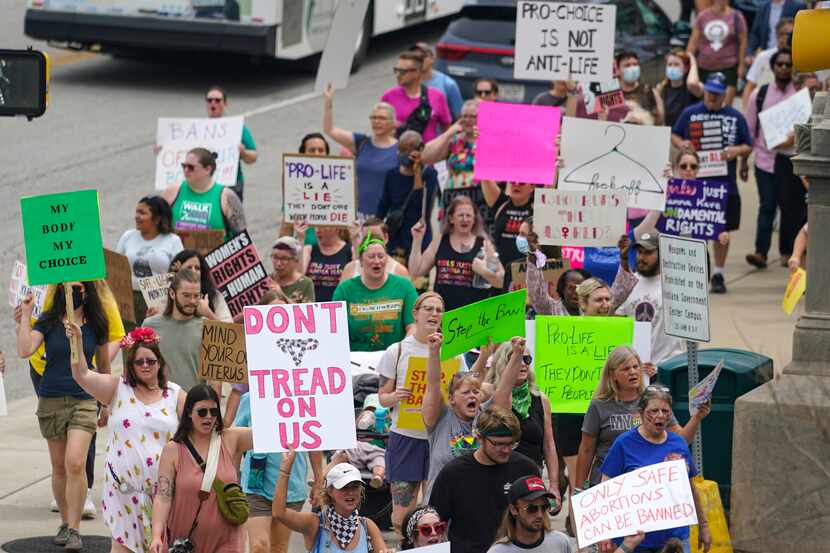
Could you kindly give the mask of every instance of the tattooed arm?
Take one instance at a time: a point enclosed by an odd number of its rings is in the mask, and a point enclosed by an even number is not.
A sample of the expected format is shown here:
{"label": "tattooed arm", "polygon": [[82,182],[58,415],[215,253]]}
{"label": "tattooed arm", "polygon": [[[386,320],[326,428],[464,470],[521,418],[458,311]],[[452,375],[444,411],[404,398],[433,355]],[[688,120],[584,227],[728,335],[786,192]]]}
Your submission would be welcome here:
{"label": "tattooed arm", "polygon": [[237,194],[229,188],[225,188],[221,198],[222,210],[231,234],[236,234],[241,232],[246,229],[246,222],[242,203]]}
{"label": "tattooed arm", "polygon": [[157,487],[153,502],[152,525],[152,542],[151,549],[152,553],[161,552],[161,543],[166,530],[168,518],[175,492],[176,467],[178,463],[178,444],[171,441],[163,447],[159,465],[159,474]]}

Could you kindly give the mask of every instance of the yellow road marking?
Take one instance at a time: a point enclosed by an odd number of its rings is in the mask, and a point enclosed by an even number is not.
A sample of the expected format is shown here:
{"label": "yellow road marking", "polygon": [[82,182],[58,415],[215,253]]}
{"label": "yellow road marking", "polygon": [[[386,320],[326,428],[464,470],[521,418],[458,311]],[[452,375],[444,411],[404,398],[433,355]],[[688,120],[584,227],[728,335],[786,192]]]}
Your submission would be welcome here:
{"label": "yellow road marking", "polygon": [[87,52],[60,51],[59,53],[51,54],[49,56],[50,68],[52,69],[76,63],[94,58],[98,56],[98,54]]}

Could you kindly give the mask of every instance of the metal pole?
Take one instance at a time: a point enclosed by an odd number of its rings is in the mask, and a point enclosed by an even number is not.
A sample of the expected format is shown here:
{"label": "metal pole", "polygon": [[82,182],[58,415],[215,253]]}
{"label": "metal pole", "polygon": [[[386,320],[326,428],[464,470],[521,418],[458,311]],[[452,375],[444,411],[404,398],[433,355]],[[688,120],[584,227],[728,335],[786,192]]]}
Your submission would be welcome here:
{"label": "metal pole", "polygon": [[[687,351],[688,385],[690,390],[699,382],[698,351],[698,342],[690,340],[686,340]],[[702,441],[702,424],[698,429],[694,436],[692,444],[692,452],[695,463],[700,473],[703,474]],[[690,411],[690,418],[692,414]]]}

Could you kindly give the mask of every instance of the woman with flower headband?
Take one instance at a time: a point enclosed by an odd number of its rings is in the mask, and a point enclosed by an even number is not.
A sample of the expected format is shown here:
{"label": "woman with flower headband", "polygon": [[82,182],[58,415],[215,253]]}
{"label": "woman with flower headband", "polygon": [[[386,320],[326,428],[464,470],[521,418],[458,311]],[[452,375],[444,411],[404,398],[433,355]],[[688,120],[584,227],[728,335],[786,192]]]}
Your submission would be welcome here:
{"label": "woman with flower headband", "polygon": [[360,274],[339,284],[332,297],[332,301],[346,301],[348,305],[348,320],[351,351],[382,351],[392,344],[400,341],[414,327],[413,307],[417,297],[417,292],[411,281],[403,277],[388,273],[386,267],[388,258],[384,241],[375,237],[370,233],[357,249],[362,269]]}
{"label": "woman with flower headband", "polygon": [[[123,377],[90,371],[83,355],[71,365],[73,378],[88,393],[100,402],[112,406],[108,424],[109,440],[105,465],[105,482],[103,488],[102,509],[104,520],[112,535],[111,552],[148,552],[152,539],[151,529],[152,501],[157,480],[161,451],[176,430],[184,405],[185,395],[177,384],[167,381],[165,362],[158,347],[159,337],[152,328],[137,327],[122,339],[121,346],[126,355]],[[67,325],[67,337],[81,334],[77,324]]]}

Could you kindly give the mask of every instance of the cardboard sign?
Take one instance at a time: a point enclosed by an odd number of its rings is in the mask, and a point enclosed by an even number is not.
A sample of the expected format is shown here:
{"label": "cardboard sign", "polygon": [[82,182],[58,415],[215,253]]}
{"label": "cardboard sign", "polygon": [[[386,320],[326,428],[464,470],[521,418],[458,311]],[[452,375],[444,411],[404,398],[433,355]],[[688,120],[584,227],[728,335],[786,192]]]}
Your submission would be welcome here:
{"label": "cardboard sign", "polygon": [[229,323],[205,319],[203,324],[202,341],[200,347],[200,363],[197,378],[212,381],[218,381],[234,383],[248,383],[248,377],[244,328],[242,324]]}
{"label": "cardboard sign", "polygon": [[184,177],[181,165],[185,160],[188,151],[197,147],[203,147],[217,154],[217,165],[213,180],[222,185],[231,186],[236,184],[240,156],[239,149],[241,142],[244,123],[244,116],[215,118],[158,118],[156,144],[162,148],[156,158],[155,190],[164,190],[169,186],[183,182]]}
{"label": "cardboard sign", "polygon": [[[547,282],[557,282],[561,275],[563,273],[570,269],[570,261],[567,259],[548,259],[542,269],[543,279]],[[527,269],[526,260],[511,262],[512,283],[519,288],[527,288]]]}
{"label": "cardboard sign", "polygon": [[28,286],[26,276],[26,265],[19,261],[15,261],[10,281],[9,290],[9,305],[13,308],[17,307],[28,294],[32,294],[33,300],[33,305],[32,318],[37,319],[42,312],[46,294],[47,286]]}
{"label": "cardboard sign", "polygon": [[426,553],[451,553],[451,543],[448,541],[437,544],[430,545],[412,549],[411,552]]}
{"label": "cardboard sign", "polygon": [[794,125],[807,123],[812,112],[812,102],[808,88],[803,88],[797,93],[765,110],[761,111],[758,115],[768,149],[775,148],[787,140],[789,133],[793,132]]}
{"label": "cardboard sign", "polygon": [[560,109],[554,107],[495,102],[479,103],[477,119],[479,135],[476,145],[474,179],[537,184],[551,186],[556,182],[556,169],[557,149],[555,140],[559,133],[560,121]]}
{"label": "cardboard sign", "polygon": [[160,312],[165,309],[168,299],[168,291],[170,287],[170,282],[174,276],[172,272],[163,274],[140,278],[138,281],[139,287],[148,308],[154,308]]}
{"label": "cardboard sign", "polygon": [[642,126],[602,121],[565,117],[562,129],[562,150],[560,155],[565,161],[565,166],[560,172],[558,189],[588,192],[617,192],[627,194],[626,206],[645,209],[664,210],[668,179],[662,175],[669,161],[670,131],[669,127]]}
{"label": "cardboard sign", "polygon": [[107,284],[111,290],[118,306],[119,312],[123,321],[135,322],[134,301],[132,291],[132,270],[128,258],[123,255],[108,249],[104,249],[104,255],[107,273]]}
{"label": "cardboard sign", "polygon": [[489,337],[496,343],[508,341],[515,336],[523,336],[527,290],[523,289],[489,298],[446,312],[442,321],[442,330],[444,341],[441,350],[441,360],[447,360],[487,343]]}
{"label": "cardboard sign", "polygon": [[791,273],[785,292],[782,304],[782,308],[787,315],[791,315],[801,297],[803,296],[806,290],[806,271],[799,267],[795,272]]}
{"label": "cardboard sign", "polygon": [[356,184],[354,159],[342,157],[324,157],[283,154],[283,178],[284,218],[285,222],[304,221],[310,225],[322,226],[327,225],[348,225],[356,220]]}
{"label": "cardboard sign", "polygon": [[[398,404],[398,427],[412,430],[427,431],[422,416],[422,408],[424,396],[426,390],[427,358],[409,356],[405,382],[403,387],[411,391],[413,395]],[[458,357],[441,362],[441,390],[445,401],[448,401],[448,387],[450,381],[460,368],[460,360]]]}
{"label": "cardboard sign", "polygon": [[572,498],[571,505],[576,525],[578,546],[582,549],[600,541],[635,534],[640,530],[648,532],[693,525],[698,522],[694,500],[685,459],[677,459],[639,468],[585,490]]}
{"label": "cardboard sign", "polygon": [[235,317],[242,312],[244,306],[256,304],[269,288],[269,277],[259,257],[252,240],[247,231],[243,231],[218,248],[210,252],[205,256],[205,260],[210,270],[211,277],[217,288],[221,291],[231,313]]}
{"label": "cardboard sign", "polygon": [[603,247],[616,245],[626,229],[626,195],[616,192],[586,192],[536,189],[534,197],[534,218],[540,243],[544,245],[559,245]]}
{"label": "cardboard sign", "polygon": [[688,128],[689,138],[698,154],[699,162],[698,177],[724,176],[728,174],[728,168],[727,163],[723,156],[723,152],[725,145],[721,119],[702,121],[690,121]]}
{"label": "cardboard sign", "polygon": [[601,109],[610,109],[623,106],[625,105],[625,99],[624,94],[621,89],[617,89],[610,92],[604,93],[597,96],[597,100]]}
{"label": "cardboard sign", "polygon": [[665,331],[666,335],[702,342],[710,342],[709,308],[708,299],[709,281],[706,242],[694,239],[660,235],[659,245],[660,251],[661,277]]}
{"label": "cardboard sign", "polygon": [[184,249],[196,250],[202,256],[224,244],[225,231],[217,229],[193,230],[188,230],[176,229],[174,232],[180,237]]}
{"label": "cardboard sign", "polygon": [[716,240],[725,229],[728,188],[726,182],[673,179],[668,182],[668,191],[665,210],[656,227],[661,233],[673,235],[685,235],[704,240]]}
{"label": "cardboard sign", "polygon": [[335,89],[344,89],[348,86],[349,78],[352,68],[355,51],[355,43],[363,27],[369,0],[349,0],[338,2],[335,14],[329,30],[325,48],[319,63],[315,84],[315,93],[323,93],[329,83]]}
{"label": "cardboard sign", "polygon": [[723,360],[721,360],[711,372],[697,383],[689,392],[689,410],[690,414],[694,415],[702,405],[710,401],[718,378],[723,367]]}
{"label": "cardboard sign", "polygon": [[73,192],[24,197],[20,200],[26,256],[28,279],[29,285],[54,284],[73,281],[88,281],[106,278],[106,271],[100,225],[98,194],[97,190],[82,190]]}
{"label": "cardboard sign", "polygon": [[616,6],[609,4],[589,4],[555,3],[543,1],[520,1],[517,5],[514,75],[515,79],[552,80],[575,80],[584,82],[607,81],[612,79],[616,15]]}
{"label": "cardboard sign", "polygon": [[602,368],[609,353],[618,345],[632,345],[634,320],[626,317],[591,317],[537,316],[535,339],[535,369],[538,387],[550,400],[552,413],[585,413],[600,377]]}
{"label": "cardboard sign", "polygon": [[280,452],[293,448],[299,451],[351,449],[356,447],[356,431],[349,350],[347,307],[345,302],[245,307],[243,315],[246,341],[254,449],[257,453]]}

